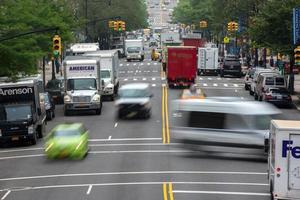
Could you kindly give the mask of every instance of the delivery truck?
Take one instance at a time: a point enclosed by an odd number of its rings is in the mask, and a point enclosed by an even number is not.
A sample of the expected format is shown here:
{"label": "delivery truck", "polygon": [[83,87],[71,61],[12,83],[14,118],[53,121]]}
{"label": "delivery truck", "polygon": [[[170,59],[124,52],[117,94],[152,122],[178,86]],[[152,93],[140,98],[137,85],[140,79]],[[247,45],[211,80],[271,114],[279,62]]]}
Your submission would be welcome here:
{"label": "delivery truck", "polygon": [[168,54],[167,63],[167,67],[166,71],[168,84],[170,87],[181,86],[189,86],[194,83],[196,78],[197,72],[197,48],[195,47],[173,46],[167,48]]}
{"label": "delivery truck", "polygon": [[2,77],[0,83],[0,141],[3,143],[19,141],[24,141],[29,142],[32,144],[36,144],[38,138],[42,138],[45,131],[46,121],[46,115],[44,95],[43,82],[41,76],[37,75],[36,76],[20,77],[17,81],[13,81]]}
{"label": "delivery truck", "polygon": [[128,39],[126,40],[125,41],[125,54],[127,61],[136,60],[143,61],[144,59],[145,54],[144,49],[144,40],[142,39]]}
{"label": "delivery truck", "polygon": [[102,108],[102,100],[101,96],[102,92],[102,87],[100,69],[100,57],[72,56],[68,56],[70,57],[66,57],[63,63],[64,69],[65,94],[64,99],[64,114],[65,116],[69,115],[71,111],[91,110],[95,110],[96,114],[100,115]]}
{"label": "delivery truck", "polygon": [[217,75],[218,75],[218,48],[214,48],[206,47],[204,48],[199,48],[198,51],[198,75],[212,74]]}
{"label": "delivery truck", "polygon": [[269,139],[265,142],[268,150],[268,177],[270,186],[271,198],[276,200],[283,199],[291,199],[295,200],[300,199],[300,121],[278,120],[272,120],[270,130]]}
{"label": "delivery truck", "polygon": [[205,47],[205,43],[206,43],[205,39],[202,38],[200,34],[187,34],[182,37],[183,45],[184,46],[193,46],[198,48],[201,47]]}
{"label": "delivery truck", "polygon": [[84,54],[84,56],[90,56],[95,57],[95,56],[100,58],[100,62],[101,70],[100,68],[102,86],[103,86],[102,94],[103,98],[104,96],[109,97],[113,101],[115,96],[118,92],[119,86],[119,78],[118,74],[119,62],[118,54],[117,50],[102,50],[100,51],[92,52]]}

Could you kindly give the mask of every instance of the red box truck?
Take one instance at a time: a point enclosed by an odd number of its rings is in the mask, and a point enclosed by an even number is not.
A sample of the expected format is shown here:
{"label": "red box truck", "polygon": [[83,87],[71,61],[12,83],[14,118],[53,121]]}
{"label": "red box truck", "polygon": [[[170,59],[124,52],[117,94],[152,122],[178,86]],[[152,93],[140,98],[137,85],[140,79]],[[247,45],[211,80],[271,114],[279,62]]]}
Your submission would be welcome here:
{"label": "red box truck", "polygon": [[186,46],[171,46],[173,47],[168,47],[167,52],[168,50],[167,69],[167,79],[169,87],[182,86],[189,86],[195,82],[197,71],[197,49],[196,47]]}

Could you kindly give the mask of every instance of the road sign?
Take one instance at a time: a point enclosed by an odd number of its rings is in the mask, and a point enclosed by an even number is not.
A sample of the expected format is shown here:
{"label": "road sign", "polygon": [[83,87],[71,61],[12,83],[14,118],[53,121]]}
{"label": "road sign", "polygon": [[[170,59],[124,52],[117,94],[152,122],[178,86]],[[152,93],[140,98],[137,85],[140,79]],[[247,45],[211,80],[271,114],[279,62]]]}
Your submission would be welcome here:
{"label": "road sign", "polygon": [[224,41],[225,44],[229,43],[230,40],[229,37],[224,37],[223,41]]}
{"label": "road sign", "polygon": [[296,45],[300,43],[300,8],[294,8],[293,11],[293,44]]}

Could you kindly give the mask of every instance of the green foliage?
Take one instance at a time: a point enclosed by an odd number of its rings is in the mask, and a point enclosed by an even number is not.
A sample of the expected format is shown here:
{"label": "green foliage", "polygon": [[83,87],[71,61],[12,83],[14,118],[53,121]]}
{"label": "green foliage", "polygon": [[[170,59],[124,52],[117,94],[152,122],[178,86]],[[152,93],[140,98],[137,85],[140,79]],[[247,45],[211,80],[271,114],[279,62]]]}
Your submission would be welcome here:
{"label": "green foliage", "polygon": [[[59,32],[64,42],[69,41],[73,37],[71,31],[75,22],[72,16],[72,13],[67,0],[52,1],[44,0],[2,0],[0,4],[1,8],[0,23],[0,39],[33,31],[49,28],[53,28],[58,27]],[[37,60],[41,59],[41,57],[49,54],[52,50],[52,37],[55,33],[54,31],[46,32],[31,34],[0,42],[0,76],[14,76],[18,74],[29,74],[36,73],[37,69]]]}

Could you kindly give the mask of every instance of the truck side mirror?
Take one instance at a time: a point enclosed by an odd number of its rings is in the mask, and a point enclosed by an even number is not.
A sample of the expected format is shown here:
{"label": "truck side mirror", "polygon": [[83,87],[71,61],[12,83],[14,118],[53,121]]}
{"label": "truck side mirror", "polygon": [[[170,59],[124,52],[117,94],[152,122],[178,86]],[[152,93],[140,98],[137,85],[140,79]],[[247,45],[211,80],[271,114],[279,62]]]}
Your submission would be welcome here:
{"label": "truck side mirror", "polygon": [[102,87],[104,87],[105,83],[104,84],[104,80],[101,80]]}

